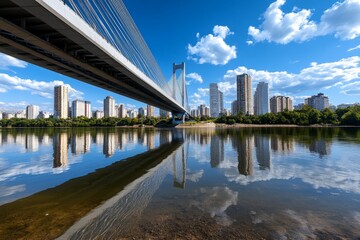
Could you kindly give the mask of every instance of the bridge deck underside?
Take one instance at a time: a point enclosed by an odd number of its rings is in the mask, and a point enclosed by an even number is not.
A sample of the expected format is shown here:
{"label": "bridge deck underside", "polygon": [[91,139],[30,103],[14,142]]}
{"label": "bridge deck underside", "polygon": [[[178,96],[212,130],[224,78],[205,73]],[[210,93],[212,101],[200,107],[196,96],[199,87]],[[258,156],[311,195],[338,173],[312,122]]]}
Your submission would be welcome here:
{"label": "bridge deck underside", "polygon": [[[25,10],[14,3],[12,3],[17,0],[0,0],[0,51],[15,57],[96,86],[152,105],[171,112],[178,113],[184,112],[184,108],[154,89],[136,76],[114,59],[106,55],[98,48],[92,45],[82,36],[71,30],[62,22],[49,13],[44,14],[44,10],[39,7],[31,10]],[[27,0],[22,0],[21,2],[26,4]],[[51,21],[46,21],[46,19],[51,19]]]}

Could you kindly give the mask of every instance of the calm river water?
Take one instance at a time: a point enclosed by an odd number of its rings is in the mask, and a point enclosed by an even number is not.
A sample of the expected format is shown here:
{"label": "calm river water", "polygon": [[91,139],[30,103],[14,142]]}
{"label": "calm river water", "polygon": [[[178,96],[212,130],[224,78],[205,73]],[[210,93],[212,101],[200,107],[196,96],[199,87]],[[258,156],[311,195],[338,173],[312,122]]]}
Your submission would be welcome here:
{"label": "calm river water", "polygon": [[81,128],[77,129],[0,129],[0,239],[221,239],[360,239],[360,128],[259,128],[225,129],[177,129],[169,130],[147,129]]}

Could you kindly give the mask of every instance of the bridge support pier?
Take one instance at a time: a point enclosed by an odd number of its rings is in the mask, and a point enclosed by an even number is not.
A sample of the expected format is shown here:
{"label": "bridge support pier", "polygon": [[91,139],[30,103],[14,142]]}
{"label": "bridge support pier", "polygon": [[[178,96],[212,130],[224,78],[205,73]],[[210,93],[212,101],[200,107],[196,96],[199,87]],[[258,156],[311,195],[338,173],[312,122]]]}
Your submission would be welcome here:
{"label": "bridge support pier", "polygon": [[185,123],[185,113],[172,113],[172,123],[175,124],[181,124]]}

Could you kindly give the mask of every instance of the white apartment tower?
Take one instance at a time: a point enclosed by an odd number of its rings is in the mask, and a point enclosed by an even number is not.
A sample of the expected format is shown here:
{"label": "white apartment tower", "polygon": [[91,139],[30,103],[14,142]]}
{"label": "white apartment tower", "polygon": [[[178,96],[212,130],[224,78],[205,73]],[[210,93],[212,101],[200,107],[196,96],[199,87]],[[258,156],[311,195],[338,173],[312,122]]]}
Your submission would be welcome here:
{"label": "white apartment tower", "polygon": [[120,118],[124,118],[128,115],[127,114],[124,104],[120,104],[118,108],[118,117]]}
{"label": "white apartment tower", "polygon": [[76,117],[85,116],[85,102],[82,100],[75,100],[72,102],[72,106],[71,108],[72,112],[71,117],[76,118]]}
{"label": "white apartment tower", "polygon": [[269,113],[269,96],[268,98],[269,92],[268,83],[263,82],[259,82],[256,89],[254,96],[254,114],[257,116]]}
{"label": "white apartment tower", "polygon": [[68,118],[69,107],[68,98],[68,87],[64,85],[54,86],[54,116],[55,118],[64,119]]}
{"label": "white apartment tower", "polygon": [[243,73],[245,74],[238,75],[237,78],[237,97],[238,111],[242,112],[243,114],[247,114],[252,115],[253,113],[252,89],[252,79],[250,75]]}
{"label": "white apartment tower", "polygon": [[26,118],[29,119],[34,119],[38,118],[40,110],[39,112],[39,106],[33,105],[29,105],[28,107],[27,105],[26,112]]}
{"label": "white apartment tower", "polygon": [[104,117],[116,117],[115,105],[115,101],[111,96],[107,96],[104,100]]}

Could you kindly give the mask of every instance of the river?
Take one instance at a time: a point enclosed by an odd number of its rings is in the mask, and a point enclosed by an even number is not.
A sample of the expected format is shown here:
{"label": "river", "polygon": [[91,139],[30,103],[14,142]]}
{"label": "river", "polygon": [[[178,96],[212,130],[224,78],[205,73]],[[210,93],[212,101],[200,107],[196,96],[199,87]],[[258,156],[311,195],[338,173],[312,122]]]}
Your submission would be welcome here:
{"label": "river", "polygon": [[0,239],[247,239],[360,239],[360,128],[277,128],[199,128],[166,130],[150,128],[123,129],[119,128],[5,129],[0,129]]}

